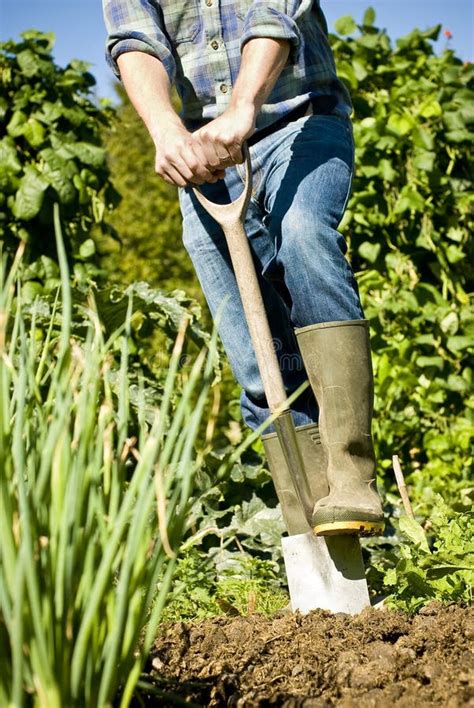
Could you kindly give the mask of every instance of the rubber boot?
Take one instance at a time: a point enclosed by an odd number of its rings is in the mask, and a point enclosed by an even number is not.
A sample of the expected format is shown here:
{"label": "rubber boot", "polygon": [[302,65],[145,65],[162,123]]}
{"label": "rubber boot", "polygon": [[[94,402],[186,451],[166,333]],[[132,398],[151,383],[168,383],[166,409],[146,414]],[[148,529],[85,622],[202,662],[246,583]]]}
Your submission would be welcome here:
{"label": "rubber boot", "polygon": [[320,409],[319,428],[322,444],[327,456],[326,474],[330,489],[330,493],[315,504],[312,521],[313,530],[318,535],[353,534],[359,533],[365,535],[382,532],[384,526],[381,502],[376,489],[375,468],[375,457],[371,433],[371,423],[373,408],[373,382],[368,323],[365,319],[317,324],[295,330],[306,370]]}
{"label": "rubber boot", "polygon": [[[359,540],[356,536],[324,538],[315,535],[300,506],[277,434],[273,433],[262,436],[270,468],[280,502],[286,527],[289,535],[282,538],[282,550],[291,602],[282,613],[297,612],[304,614],[317,609],[321,609],[355,615],[370,606],[370,602]],[[316,423],[296,428],[296,436],[307,476],[315,500],[328,496],[329,489],[325,476],[326,458]]]}
{"label": "rubber boot", "polygon": [[[266,454],[272,477],[281,507],[286,528],[290,536],[307,533],[311,528],[300,505],[284,455],[283,450],[275,432],[262,436]],[[326,463],[325,454],[321,444],[318,427],[315,423],[296,427],[296,437],[308,481],[315,501],[327,495],[329,491],[325,474]]]}

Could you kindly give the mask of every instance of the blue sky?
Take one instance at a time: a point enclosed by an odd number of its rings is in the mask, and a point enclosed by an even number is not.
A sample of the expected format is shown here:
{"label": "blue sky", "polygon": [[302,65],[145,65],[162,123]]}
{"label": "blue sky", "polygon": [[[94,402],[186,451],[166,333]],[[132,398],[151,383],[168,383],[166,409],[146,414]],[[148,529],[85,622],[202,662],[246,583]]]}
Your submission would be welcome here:
{"label": "blue sky", "polygon": [[[0,40],[18,37],[20,32],[33,28],[56,33],[55,58],[59,64],[64,65],[73,58],[86,60],[92,64],[92,71],[98,82],[97,93],[102,97],[113,97],[113,77],[104,60],[103,51],[105,36],[100,0],[0,0]],[[357,21],[361,19],[365,9],[370,5],[376,10],[377,17],[376,24],[386,28],[391,37],[395,38],[407,33],[415,27],[426,28],[439,23],[453,35],[450,45],[462,59],[472,61],[474,57],[474,16],[472,0],[371,0],[320,0],[331,30],[335,20],[342,15],[351,14]],[[443,36],[438,44],[441,49],[447,42]]]}

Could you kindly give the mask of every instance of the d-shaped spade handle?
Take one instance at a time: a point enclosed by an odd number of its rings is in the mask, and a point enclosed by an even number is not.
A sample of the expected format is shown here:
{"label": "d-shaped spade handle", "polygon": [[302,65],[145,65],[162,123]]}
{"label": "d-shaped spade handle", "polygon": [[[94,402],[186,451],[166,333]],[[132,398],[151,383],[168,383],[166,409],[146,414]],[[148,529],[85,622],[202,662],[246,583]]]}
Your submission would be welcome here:
{"label": "d-shaped spade handle", "polygon": [[230,203],[221,205],[213,202],[206,198],[198,187],[193,189],[195,195],[198,200],[205,209],[223,229],[227,237],[226,229],[239,222],[243,224],[245,222],[245,218],[252,191],[252,171],[250,154],[246,143],[243,143],[242,150],[245,161],[245,173],[244,188],[240,196],[234,201]]}

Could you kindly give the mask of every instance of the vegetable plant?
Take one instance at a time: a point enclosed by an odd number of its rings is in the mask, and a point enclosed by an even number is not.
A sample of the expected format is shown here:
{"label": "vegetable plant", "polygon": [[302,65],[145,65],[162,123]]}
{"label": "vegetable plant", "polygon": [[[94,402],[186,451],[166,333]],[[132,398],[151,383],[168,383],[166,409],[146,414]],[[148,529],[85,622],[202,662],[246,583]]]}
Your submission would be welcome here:
{"label": "vegetable plant", "polygon": [[[169,590],[181,541],[185,532],[194,477],[202,461],[194,450],[214,373],[215,336],[196,358],[172,408],[171,403],[178,376],[186,319],[181,323],[162,391],[151,422],[147,421],[145,404],[137,406],[137,415],[132,415],[129,382],[129,338],[133,306],[131,296],[123,324],[105,337],[91,290],[87,311],[86,333],[82,341],[74,336],[71,318],[71,289],[57,205],[55,209],[56,240],[60,262],[61,288],[54,306],[62,311],[60,331],[54,329],[55,311],[44,338],[35,326],[40,300],[30,305],[30,316],[26,318],[20,277],[21,253],[7,272],[2,259],[0,302],[0,637],[0,704],[25,706],[28,695],[34,695],[34,704],[46,708],[68,705],[106,706],[120,692],[122,706],[128,705],[153,639]],[[139,382],[136,396],[142,400],[145,386]],[[120,358],[115,364],[114,345],[120,348]]]}
{"label": "vegetable plant", "polygon": [[[98,271],[94,266],[95,244],[90,235],[91,225],[103,223],[107,207],[117,202],[118,195],[111,186],[104,148],[101,144],[101,128],[109,122],[112,111],[97,102],[90,93],[95,81],[85,62],[74,60],[64,68],[55,64],[52,55],[54,34],[30,30],[22,34],[20,42],[9,41],[0,43],[0,238],[9,252],[14,252],[21,240],[28,244],[23,258],[24,262],[35,262],[36,268],[29,273],[30,289],[40,293],[50,277],[48,265],[56,257],[53,233],[53,203],[60,203],[66,247],[76,280],[82,282]],[[56,288],[54,281],[49,287]]]}
{"label": "vegetable plant", "polygon": [[410,612],[416,611],[434,600],[446,603],[459,602],[470,603],[474,599],[474,512],[454,512],[439,496],[429,521],[424,527],[417,521],[407,516],[400,517],[398,524],[401,533],[400,546],[395,548],[393,552],[386,554],[383,560],[376,565],[382,573],[384,586],[389,593],[386,605]]}
{"label": "vegetable plant", "polygon": [[[393,44],[385,31],[375,25],[375,11],[369,7],[359,24],[350,16],[340,18],[335,26],[340,36],[332,36],[338,71],[353,95],[356,154],[356,173],[352,196],[341,228],[350,241],[352,262],[359,272],[358,281],[365,312],[371,323],[376,392],[374,431],[382,470],[390,470],[392,454],[400,455],[412,486],[413,500],[423,514],[429,510],[439,492],[452,503],[460,501],[462,490],[467,490],[473,461],[469,439],[473,424],[472,359],[474,336],[474,312],[472,306],[472,261],[473,199],[470,148],[474,134],[474,65],[462,62],[448,46],[438,56],[432,47],[440,32],[440,25],[424,30],[416,29]],[[387,490],[393,483],[393,475],[384,475]]]}

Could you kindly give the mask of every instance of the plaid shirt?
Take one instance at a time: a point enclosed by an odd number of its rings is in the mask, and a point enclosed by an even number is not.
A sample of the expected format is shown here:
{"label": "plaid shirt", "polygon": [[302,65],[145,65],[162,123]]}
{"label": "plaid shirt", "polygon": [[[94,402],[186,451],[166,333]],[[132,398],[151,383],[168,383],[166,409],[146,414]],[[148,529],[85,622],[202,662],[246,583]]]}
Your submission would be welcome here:
{"label": "plaid shirt", "polygon": [[291,47],[290,57],[257,119],[257,131],[270,125],[314,97],[328,97],[332,113],[347,116],[351,111],[351,101],[346,89],[337,77],[331,50],[328,43],[326,22],[317,0],[274,0],[270,2],[246,0],[239,2],[227,0],[102,0],[108,35],[106,57],[118,78],[119,73],[116,61],[121,54],[130,51],[141,51],[156,57],[163,63],[171,82],[175,83],[182,102],[181,116],[189,129],[194,129],[221,114],[229,104],[231,92],[239,71],[242,46],[252,38],[263,37],[289,40]]}

